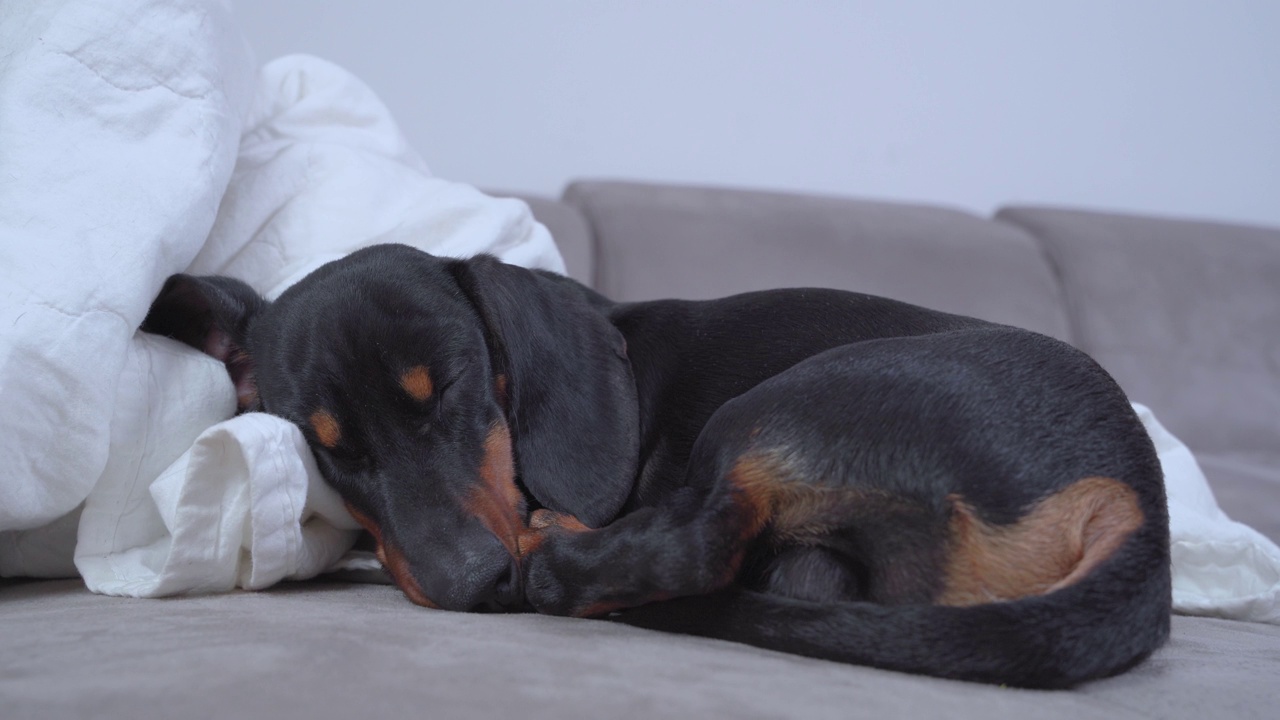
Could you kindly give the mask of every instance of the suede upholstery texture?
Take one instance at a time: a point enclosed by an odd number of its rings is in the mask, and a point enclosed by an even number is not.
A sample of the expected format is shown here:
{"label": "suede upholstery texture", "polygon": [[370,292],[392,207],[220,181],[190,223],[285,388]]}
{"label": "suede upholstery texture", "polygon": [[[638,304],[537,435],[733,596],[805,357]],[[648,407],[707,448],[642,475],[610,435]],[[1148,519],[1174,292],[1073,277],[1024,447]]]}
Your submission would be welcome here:
{"label": "suede upholstery texture", "polygon": [[[1068,691],[1026,691],[941,680],[807,659],[712,640],[666,635],[593,620],[449,613],[414,607],[394,587],[320,580],[283,585],[269,591],[142,601],[91,595],[79,581],[0,581],[0,718],[334,718],[400,716],[435,718],[851,718],[855,717],[1064,718],[1275,718],[1280,702],[1280,626],[1175,616],[1171,642],[1130,672]],[[571,275],[619,299],[700,298],[781,285],[829,286],[869,292],[1021,326],[1063,338],[1089,351],[1196,451],[1226,512],[1280,539],[1280,230],[1037,208],[1008,208],[991,220],[943,208],[773,193],[584,181],[570,187],[562,200],[527,198],[558,241]]]}
{"label": "suede upholstery texture", "polygon": [[704,719],[953,717],[980,720],[1115,718],[1274,718],[1280,627],[1203,618],[1174,617],[1173,640],[1152,659],[1123,675],[1069,691],[1029,691],[912,676],[808,659],[721,642],[645,631],[598,620],[448,613],[414,607],[390,586],[312,582],[286,585],[266,592],[151,600],[90,596],[75,580],[21,583],[3,590],[5,636],[0,661],[0,714],[8,720],[64,718],[349,718],[414,717],[434,720],[514,718],[573,720],[676,718]]}
{"label": "suede upholstery texture", "polygon": [[934,207],[771,193],[616,183],[578,183],[568,189],[565,200],[581,208],[595,234],[595,287],[616,300],[638,300],[668,297],[706,299],[744,291],[793,286],[831,287],[893,297],[917,304],[1027,328],[1067,340],[1069,331],[1059,287],[1036,239],[1015,226],[990,222],[962,212]]}

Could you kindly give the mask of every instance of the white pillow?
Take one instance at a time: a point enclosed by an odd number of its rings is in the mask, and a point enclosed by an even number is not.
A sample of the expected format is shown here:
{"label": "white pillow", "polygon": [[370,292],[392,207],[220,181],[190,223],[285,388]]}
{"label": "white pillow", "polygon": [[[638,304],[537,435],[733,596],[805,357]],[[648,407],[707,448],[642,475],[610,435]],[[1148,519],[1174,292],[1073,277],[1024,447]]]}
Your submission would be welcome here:
{"label": "white pillow", "polygon": [[5,0],[0,33],[0,132],[4,181],[0,199],[0,404],[0,531],[37,528],[69,513],[86,497],[107,464],[115,400],[133,336],[163,278],[188,266],[208,235],[237,155],[241,119],[249,104],[254,70],[249,51],[224,5],[198,0],[88,2],[84,0]]}

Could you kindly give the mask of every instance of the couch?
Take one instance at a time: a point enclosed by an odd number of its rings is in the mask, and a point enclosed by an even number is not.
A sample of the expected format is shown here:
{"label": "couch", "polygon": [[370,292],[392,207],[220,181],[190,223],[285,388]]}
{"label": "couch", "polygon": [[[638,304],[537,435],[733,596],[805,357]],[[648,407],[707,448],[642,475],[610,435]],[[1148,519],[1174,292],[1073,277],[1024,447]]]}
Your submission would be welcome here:
{"label": "couch", "polygon": [[[1170,642],[1135,670],[1069,691],[1027,691],[926,678],[796,657],[717,641],[661,634],[599,621],[520,615],[470,615],[418,609],[389,586],[324,576],[259,592],[143,600],[91,595],[76,581],[0,581],[0,717],[357,717],[410,714],[429,718],[718,718],[946,716],[980,718],[1273,718],[1280,704],[1280,626],[1177,615]],[[767,287],[801,285],[849,288],[1029,328],[1069,341],[1090,353],[1196,453],[1224,510],[1272,538],[1280,539],[1280,240],[1280,230],[1062,209],[1009,206],[990,218],[939,207],[737,190],[591,181],[571,184],[560,199],[525,197],[562,249],[569,274],[617,299],[702,298]]]}

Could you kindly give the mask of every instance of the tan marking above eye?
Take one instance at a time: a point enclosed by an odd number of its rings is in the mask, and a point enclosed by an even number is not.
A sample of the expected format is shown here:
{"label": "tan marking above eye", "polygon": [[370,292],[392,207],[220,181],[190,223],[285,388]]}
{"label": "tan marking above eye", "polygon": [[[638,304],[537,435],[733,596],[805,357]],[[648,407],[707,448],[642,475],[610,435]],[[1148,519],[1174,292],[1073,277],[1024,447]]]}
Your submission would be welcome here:
{"label": "tan marking above eye", "polygon": [[419,365],[411,368],[403,373],[400,377],[400,385],[413,399],[420,401],[426,401],[432,394],[434,389],[432,380],[427,367]]}
{"label": "tan marking above eye", "polygon": [[332,449],[336,446],[341,438],[341,429],[335,417],[328,410],[320,409],[312,413],[309,418],[310,423],[320,442],[324,447]]}

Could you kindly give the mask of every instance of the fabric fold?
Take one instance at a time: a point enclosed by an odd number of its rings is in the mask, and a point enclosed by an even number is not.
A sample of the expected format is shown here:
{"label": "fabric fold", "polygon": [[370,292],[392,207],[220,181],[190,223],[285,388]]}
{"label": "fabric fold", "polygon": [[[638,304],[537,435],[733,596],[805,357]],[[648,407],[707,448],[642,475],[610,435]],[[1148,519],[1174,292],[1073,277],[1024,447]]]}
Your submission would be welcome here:
{"label": "fabric fold", "polygon": [[1218,506],[1208,481],[1189,448],[1164,428],[1149,408],[1135,403],[1135,408],[1154,442],[1164,471],[1169,505],[1174,609],[1183,613],[1280,624],[1280,548],[1268,538],[1247,525],[1231,520]]}
{"label": "fabric fold", "polygon": [[47,577],[79,572],[94,592],[146,596],[268,586],[282,579],[312,576],[331,564],[352,542],[354,524],[319,476],[296,427],[266,415],[233,417],[235,400],[223,366],[191,348],[136,331],[167,275],[180,271],[237,276],[271,297],[323,263],[376,242],[402,242],[439,255],[493,254],[515,264],[564,271],[555,243],[522,201],[487,197],[472,187],[435,178],[407,143],[388,110],[367,86],[337,65],[309,56],[282,57],[258,69],[225,4],[212,0],[13,1],[0,28],[8,60],[0,61],[0,133],[5,171],[16,179],[0,198],[0,397],[12,411],[0,415],[0,574]]}

